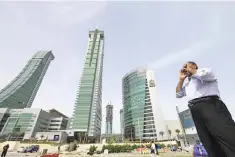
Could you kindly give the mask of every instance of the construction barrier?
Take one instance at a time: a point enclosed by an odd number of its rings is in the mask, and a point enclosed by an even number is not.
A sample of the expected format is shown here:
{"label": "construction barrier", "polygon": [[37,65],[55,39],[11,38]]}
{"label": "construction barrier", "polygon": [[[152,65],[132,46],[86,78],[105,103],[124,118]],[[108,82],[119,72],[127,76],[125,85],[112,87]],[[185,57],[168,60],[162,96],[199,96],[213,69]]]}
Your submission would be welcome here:
{"label": "construction barrier", "polygon": [[143,154],[149,154],[150,153],[150,149],[144,148],[138,148],[137,147],[136,152],[139,152]]}
{"label": "construction barrier", "polygon": [[47,153],[49,154],[45,154],[40,157],[59,157],[59,153]]}
{"label": "construction barrier", "polygon": [[136,148],[137,153],[138,152],[142,152],[145,148]]}

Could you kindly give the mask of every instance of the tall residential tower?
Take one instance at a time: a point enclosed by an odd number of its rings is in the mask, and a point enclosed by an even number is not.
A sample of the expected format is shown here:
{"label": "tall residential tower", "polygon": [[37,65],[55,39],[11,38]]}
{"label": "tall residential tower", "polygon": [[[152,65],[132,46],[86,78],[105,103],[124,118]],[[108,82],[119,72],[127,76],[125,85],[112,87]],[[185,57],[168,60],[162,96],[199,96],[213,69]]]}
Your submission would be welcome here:
{"label": "tall residential tower", "polygon": [[154,76],[154,72],[145,68],[139,68],[125,75],[122,82],[123,94],[123,99],[124,121],[124,135],[126,139],[134,140],[137,139],[145,140],[158,139],[166,139],[168,132],[162,112],[156,96],[157,96]]}
{"label": "tall residential tower", "polygon": [[83,132],[89,137],[99,138],[101,134],[102,107],[102,75],[103,67],[104,45],[104,32],[97,29],[93,31],[89,31],[88,50],[87,48],[82,75],[80,80],[78,92],[75,104],[74,109],[69,128],[76,132]]}
{"label": "tall residential tower", "polygon": [[104,133],[108,134],[112,134],[113,132],[113,104],[112,106],[110,102],[106,107],[106,132]]}
{"label": "tall residential tower", "polygon": [[51,60],[53,60],[54,56],[51,51],[41,51],[37,53],[36,53],[28,62],[24,68],[12,82],[11,82],[4,88],[0,91],[0,108],[5,108],[18,109],[27,107],[27,108],[31,107],[45,74],[50,64]]}

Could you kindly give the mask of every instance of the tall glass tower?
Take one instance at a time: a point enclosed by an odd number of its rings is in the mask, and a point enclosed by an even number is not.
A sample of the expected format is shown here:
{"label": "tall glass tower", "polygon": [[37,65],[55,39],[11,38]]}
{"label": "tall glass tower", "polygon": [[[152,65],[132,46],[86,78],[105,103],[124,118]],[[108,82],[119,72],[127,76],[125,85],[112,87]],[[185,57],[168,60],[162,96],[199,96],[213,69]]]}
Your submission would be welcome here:
{"label": "tall glass tower", "polygon": [[154,71],[143,68],[139,68],[125,75],[122,82],[123,96],[123,103],[124,125],[124,135],[126,139],[133,140],[139,139],[144,140],[162,139],[166,139],[168,132],[162,112],[161,107],[158,102],[157,98],[155,82],[154,75]]}
{"label": "tall glass tower", "polygon": [[9,108],[14,109],[27,108],[31,107],[35,97],[43,79],[46,72],[50,64],[51,60],[53,60],[54,56],[51,51],[41,51],[37,53],[36,53],[28,62],[24,68],[12,82],[11,82],[4,88],[0,91],[0,108]]}
{"label": "tall glass tower", "polygon": [[112,106],[110,102],[106,107],[106,132],[105,130],[106,135],[109,135],[113,133],[113,104]]}
{"label": "tall glass tower", "polygon": [[98,138],[101,134],[102,109],[102,76],[103,66],[104,44],[104,32],[97,29],[93,31],[89,31],[88,49],[87,50],[82,75],[80,80],[78,92],[73,113],[70,124],[70,129],[77,132],[81,132],[89,137],[93,137]]}

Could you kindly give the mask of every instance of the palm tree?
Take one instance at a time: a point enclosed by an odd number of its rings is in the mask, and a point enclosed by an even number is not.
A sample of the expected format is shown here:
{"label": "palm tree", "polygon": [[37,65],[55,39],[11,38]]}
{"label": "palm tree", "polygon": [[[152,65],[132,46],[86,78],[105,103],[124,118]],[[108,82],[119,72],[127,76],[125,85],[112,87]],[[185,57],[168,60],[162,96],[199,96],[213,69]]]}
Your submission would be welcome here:
{"label": "palm tree", "polygon": [[179,135],[180,131],[181,130],[177,129],[174,131],[178,134],[176,135]]}
{"label": "palm tree", "polygon": [[164,133],[165,132],[161,131],[159,133],[161,136],[163,141],[163,139]]}
{"label": "palm tree", "polygon": [[41,142],[44,137],[44,135],[42,135],[40,136],[41,140]]}
{"label": "palm tree", "polygon": [[178,141],[179,139],[179,135],[180,131],[181,130],[177,129],[175,131],[177,134]]}
{"label": "palm tree", "polygon": [[81,143],[81,133],[79,132],[78,131],[77,135],[79,139],[79,143]]}
{"label": "palm tree", "polygon": [[82,142],[83,143],[85,143],[85,132],[81,132]]}
{"label": "palm tree", "polygon": [[87,132],[84,132],[85,139],[85,143],[87,143],[87,137],[88,139],[87,135],[88,136]]}
{"label": "palm tree", "polygon": [[171,139],[172,130],[171,132],[170,128],[168,131],[170,138]]}
{"label": "palm tree", "polygon": [[86,143],[87,141],[87,134],[88,136],[87,132],[80,132],[80,138],[82,139],[81,142],[82,143]]}

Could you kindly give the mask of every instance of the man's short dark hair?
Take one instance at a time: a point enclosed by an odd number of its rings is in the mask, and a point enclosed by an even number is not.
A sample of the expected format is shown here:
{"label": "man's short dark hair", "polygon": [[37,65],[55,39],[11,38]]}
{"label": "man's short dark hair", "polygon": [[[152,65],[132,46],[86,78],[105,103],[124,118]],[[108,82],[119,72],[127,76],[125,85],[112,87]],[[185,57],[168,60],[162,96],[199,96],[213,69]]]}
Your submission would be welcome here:
{"label": "man's short dark hair", "polygon": [[188,63],[189,63],[196,66],[196,69],[198,69],[198,67],[196,63],[192,61],[188,61]]}

